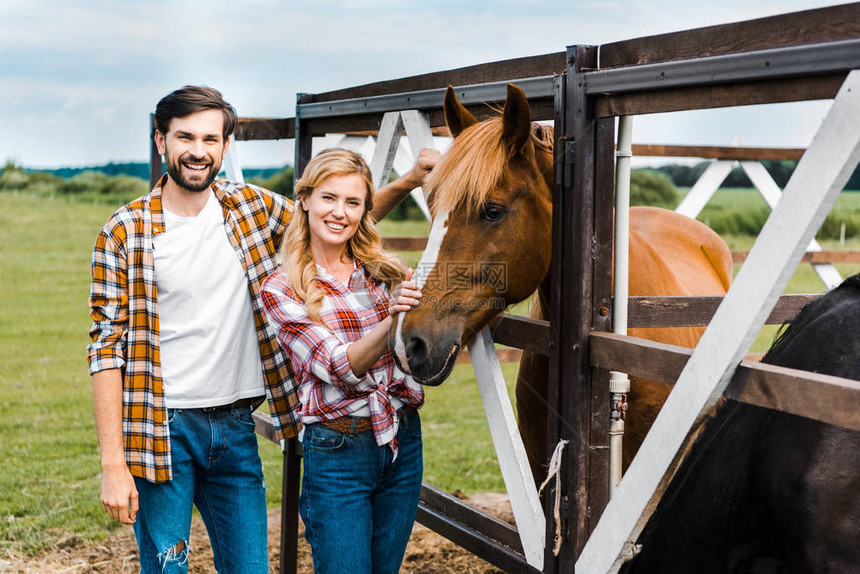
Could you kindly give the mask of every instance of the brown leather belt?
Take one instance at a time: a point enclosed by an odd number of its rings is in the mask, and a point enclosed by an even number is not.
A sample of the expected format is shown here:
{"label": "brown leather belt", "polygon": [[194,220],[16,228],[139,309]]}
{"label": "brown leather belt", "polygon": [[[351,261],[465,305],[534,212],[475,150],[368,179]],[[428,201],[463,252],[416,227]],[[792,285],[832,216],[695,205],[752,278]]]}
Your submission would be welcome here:
{"label": "brown leather belt", "polygon": [[[345,434],[361,434],[372,430],[372,425],[370,417],[356,417],[344,416],[335,419],[320,421],[321,425]],[[404,416],[417,409],[411,406],[404,406],[397,412],[401,418]]]}
{"label": "brown leather belt", "polygon": [[212,412],[236,408],[249,407],[254,407],[261,402],[261,397],[250,397],[239,399],[230,404],[200,408],[205,412]]}

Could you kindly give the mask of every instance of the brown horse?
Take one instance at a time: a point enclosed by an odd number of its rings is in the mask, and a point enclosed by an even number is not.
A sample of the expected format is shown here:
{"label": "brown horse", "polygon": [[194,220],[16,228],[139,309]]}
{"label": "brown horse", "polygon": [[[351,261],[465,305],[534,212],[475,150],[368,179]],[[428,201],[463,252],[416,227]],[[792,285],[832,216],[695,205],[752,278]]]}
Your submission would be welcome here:
{"label": "brown horse", "polygon": [[[424,385],[440,385],[450,373],[459,350],[507,306],[529,297],[540,286],[538,301],[546,300],[546,277],[550,266],[553,174],[553,129],[530,121],[528,101],[520,88],[510,84],[502,116],[479,123],[459,102],[449,86],[444,103],[445,119],[455,140],[431,174],[428,183],[433,224],[427,247],[415,273],[423,292],[419,307],[395,318],[388,341],[399,367]],[[636,206],[630,210],[630,295],[717,295],[726,293],[731,279],[731,253],[719,236],[701,223],[668,210]],[[523,353],[516,388],[518,422],[536,481],[544,477],[546,465],[547,357]],[[627,464],[639,447],[671,387],[635,379],[631,391],[624,459]],[[694,347],[703,330],[690,328],[630,329],[630,334],[657,341]]]}

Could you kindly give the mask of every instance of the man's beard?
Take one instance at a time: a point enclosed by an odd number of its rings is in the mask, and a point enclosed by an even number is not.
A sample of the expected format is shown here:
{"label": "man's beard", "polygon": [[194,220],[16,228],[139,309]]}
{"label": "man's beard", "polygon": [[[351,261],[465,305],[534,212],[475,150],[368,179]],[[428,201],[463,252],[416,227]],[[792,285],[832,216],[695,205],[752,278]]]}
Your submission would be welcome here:
{"label": "man's beard", "polygon": [[200,172],[200,176],[190,180],[183,175],[181,163],[194,164],[205,164],[209,161],[206,159],[199,160],[187,154],[175,161],[167,154],[165,154],[165,160],[167,172],[170,178],[176,183],[187,190],[193,192],[201,192],[207,189],[214,180],[220,170],[221,166],[220,162],[216,163],[214,159],[209,167],[208,171]]}

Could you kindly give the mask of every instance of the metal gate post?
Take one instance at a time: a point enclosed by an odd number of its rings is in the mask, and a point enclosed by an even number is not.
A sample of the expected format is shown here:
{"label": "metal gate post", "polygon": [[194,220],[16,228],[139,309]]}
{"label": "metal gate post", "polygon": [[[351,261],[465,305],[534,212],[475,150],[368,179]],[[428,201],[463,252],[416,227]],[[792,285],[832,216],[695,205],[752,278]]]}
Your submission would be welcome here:
{"label": "metal gate post", "polygon": [[[286,440],[283,445],[283,477],[281,519],[281,541],[279,574],[297,574],[298,513],[298,501],[300,485],[301,451],[297,437]],[[295,198],[295,183],[302,174],[312,155],[312,136],[305,133],[301,126],[301,114],[299,105],[313,101],[313,94],[298,94],[295,118],[294,169],[294,200]]]}
{"label": "metal gate post", "polygon": [[[606,270],[599,270],[595,276],[595,262],[603,259],[605,269],[610,269],[611,259],[611,213],[612,194],[596,194],[597,186],[603,189],[612,182],[612,162],[613,122],[597,121],[581,81],[581,71],[597,66],[597,48],[592,46],[573,46],[568,48],[567,75],[559,81],[556,99],[556,184],[553,209],[553,262],[551,268],[551,342],[549,381],[549,453],[561,439],[569,441],[562,459],[560,485],[562,500],[561,548],[558,556],[554,558],[551,549],[555,525],[549,519],[545,570],[550,573],[573,572],[578,551],[584,546],[595,519],[606,502],[608,478],[607,428],[609,417],[608,381],[595,378],[588,357],[588,336],[593,329],[606,330],[609,325],[609,293]],[[547,516],[553,515],[547,505]]]}

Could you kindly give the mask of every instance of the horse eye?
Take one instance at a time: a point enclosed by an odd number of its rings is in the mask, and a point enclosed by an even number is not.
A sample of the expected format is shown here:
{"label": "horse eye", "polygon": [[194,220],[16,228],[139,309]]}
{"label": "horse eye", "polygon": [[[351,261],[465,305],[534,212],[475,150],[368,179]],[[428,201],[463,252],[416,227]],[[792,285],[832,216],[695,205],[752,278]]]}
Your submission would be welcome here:
{"label": "horse eye", "polygon": [[481,207],[480,214],[481,218],[490,222],[496,222],[502,219],[507,213],[506,208],[498,204],[491,203]]}

